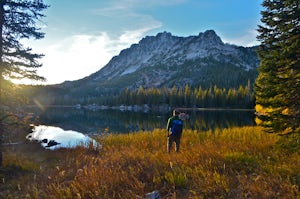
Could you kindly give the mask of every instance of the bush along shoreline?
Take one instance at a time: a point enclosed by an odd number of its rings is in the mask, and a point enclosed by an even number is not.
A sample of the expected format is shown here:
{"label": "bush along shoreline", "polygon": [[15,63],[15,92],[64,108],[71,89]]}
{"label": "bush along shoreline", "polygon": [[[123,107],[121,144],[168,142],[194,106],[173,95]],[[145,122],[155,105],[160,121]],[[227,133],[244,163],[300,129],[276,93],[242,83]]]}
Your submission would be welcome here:
{"label": "bush along shoreline", "polygon": [[45,150],[35,143],[26,143],[15,146],[4,147],[4,159],[3,166],[0,171],[1,179],[0,198],[145,198],[146,194],[153,193],[158,194],[162,198],[300,198],[300,151],[294,139],[266,133],[260,127],[241,127],[204,132],[185,129],[182,136],[181,152],[167,154],[166,149],[166,133],[164,129],[156,129],[150,132],[141,132],[129,134],[108,135],[93,137],[104,146],[100,149],[79,147],[72,149]]}

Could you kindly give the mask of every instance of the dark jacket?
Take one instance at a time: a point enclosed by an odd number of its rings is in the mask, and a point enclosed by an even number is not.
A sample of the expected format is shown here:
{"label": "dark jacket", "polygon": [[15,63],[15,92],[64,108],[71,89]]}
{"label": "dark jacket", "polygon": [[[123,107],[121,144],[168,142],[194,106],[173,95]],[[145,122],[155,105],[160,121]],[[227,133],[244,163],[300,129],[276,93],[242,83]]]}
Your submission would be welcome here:
{"label": "dark jacket", "polygon": [[175,120],[180,120],[182,123],[182,120],[176,115],[177,116],[173,116],[168,119],[167,128],[166,127],[167,132],[168,132],[172,133],[170,131],[172,127],[174,119]]}

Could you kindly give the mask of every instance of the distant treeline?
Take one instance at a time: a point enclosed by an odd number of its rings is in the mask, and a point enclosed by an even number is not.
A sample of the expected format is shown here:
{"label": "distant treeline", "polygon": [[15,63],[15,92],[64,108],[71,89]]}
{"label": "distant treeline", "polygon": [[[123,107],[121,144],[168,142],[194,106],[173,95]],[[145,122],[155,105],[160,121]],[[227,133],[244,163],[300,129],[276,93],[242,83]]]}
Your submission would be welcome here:
{"label": "distant treeline", "polygon": [[132,89],[126,88],[120,91],[111,93],[91,92],[88,95],[86,90],[79,92],[68,92],[65,88],[54,86],[23,86],[15,92],[25,96],[28,99],[27,104],[56,105],[69,105],[73,106],[78,104],[83,105],[93,105],[91,104],[108,106],[133,105],[139,105],[139,106],[147,104],[149,107],[156,106],[166,105],[170,107],[205,108],[254,108],[255,100],[253,89],[253,82],[248,81],[247,85],[241,85],[235,88],[220,88],[216,85],[211,87],[205,88],[201,86],[195,87],[188,85],[181,87],[174,86],[171,88],[166,87],[158,88],[144,88],[141,86],[137,89]]}
{"label": "distant treeline", "polygon": [[200,86],[196,88],[193,88],[188,85],[182,88],[175,86],[171,88],[144,88],[141,86],[136,90],[131,90],[127,88],[117,94],[108,94],[100,96],[90,96],[86,97],[79,96],[75,97],[66,95],[62,96],[56,96],[53,104],[69,105],[82,104],[80,105],[88,104],[105,105],[109,106],[124,105],[142,105],[147,104],[150,106],[167,105],[173,107],[204,107],[249,108],[254,108],[254,95],[252,87],[249,82],[246,86],[240,86],[237,88],[219,88],[215,86],[205,89]]}

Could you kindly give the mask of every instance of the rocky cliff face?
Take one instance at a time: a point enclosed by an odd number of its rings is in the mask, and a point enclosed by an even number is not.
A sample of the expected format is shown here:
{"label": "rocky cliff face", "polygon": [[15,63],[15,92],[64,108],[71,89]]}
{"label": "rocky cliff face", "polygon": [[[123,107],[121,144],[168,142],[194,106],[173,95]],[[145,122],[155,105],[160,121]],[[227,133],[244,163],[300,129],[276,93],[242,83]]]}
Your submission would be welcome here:
{"label": "rocky cliff face", "polygon": [[256,69],[259,65],[259,61],[254,47],[249,48],[227,44],[223,43],[219,36],[213,30],[209,30],[196,36],[182,37],[174,36],[170,33],[166,32],[160,33],[155,36],[148,36],[144,38],[137,44],[133,44],[130,48],[122,50],[118,56],[113,57],[107,65],[97,72],[81,80],[77,81],[77,87],[88,86],[95,89],[95,91],[100,92],[109,89],[118,89],[129,88],[134,89],[143,86],[144,88],[155,87],[164,87],[183,86],[186,84],[193,86],[200,86],[207,87],[215,85],[219,87],[233,87],[245,84],[248,80],[254,81],[256,74]]}

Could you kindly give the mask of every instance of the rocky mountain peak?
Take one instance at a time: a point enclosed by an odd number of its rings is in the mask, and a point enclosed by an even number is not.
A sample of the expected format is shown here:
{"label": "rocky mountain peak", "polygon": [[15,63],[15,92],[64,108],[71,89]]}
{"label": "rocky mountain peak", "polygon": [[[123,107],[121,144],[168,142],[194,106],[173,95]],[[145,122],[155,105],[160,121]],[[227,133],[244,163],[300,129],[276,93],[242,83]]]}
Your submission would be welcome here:
{"label": "rocky mountain peak", "polygon": [[164,39],[172,37],[172,34],[168,32],[164,31],[164,32],[159,33],[155,36],[162,39]]}
{"label": "rocky mountain peak", "polygon": [[165,31],[166,32],[159,33],[155,36],[147,36],[141,40],[138,44],[141,49],[145,50],[149,50],[153,51],[155,49],[161,51],[166,50],[166,48],[170,48],[176,41],[176,37],[174,36],[170,33]]}
{"label": "rocky mountain peak", "polygon": [[[112,58],[108,64],[100,70],[85,79],[99,85],[113,87],[119,87],[138,88],[139,86],[148,87],[155,87],[190,84],[191,85],[211,85],[210,81],[220,82],[219,87],[229,87],[233,82],[237,82],[240,74],[249,71],[254,71],[259,64],[258,58],[254,48],[247,48],[228,44],[224,44],[220,37],[216,34],[214,30],[208,30],[195,36],[182,37],[174,36],[168,32],[163,32],[159,33],[155,36],[146,36],[138,44],[132,44],[130,48],[122,50],[119,55]],[[236,72],[235,79],[231,81],[225,79],[229,76],[233,77]],[[214,79],[223,75],[224,80]],[[246,82],[248,78],[244,78]]]}
{"label": "rocky mountain peak", "polygon": [[198,37],[202,39],[203,40],[204,40],[208,43],[220,44],[224,44],[221,39],[215,32],[214,30],[208,30],[203,33],[199,33]]}

